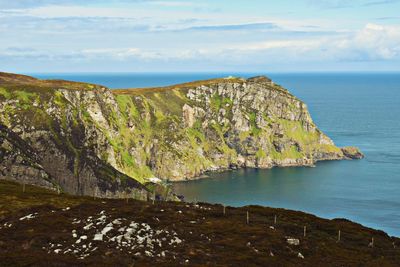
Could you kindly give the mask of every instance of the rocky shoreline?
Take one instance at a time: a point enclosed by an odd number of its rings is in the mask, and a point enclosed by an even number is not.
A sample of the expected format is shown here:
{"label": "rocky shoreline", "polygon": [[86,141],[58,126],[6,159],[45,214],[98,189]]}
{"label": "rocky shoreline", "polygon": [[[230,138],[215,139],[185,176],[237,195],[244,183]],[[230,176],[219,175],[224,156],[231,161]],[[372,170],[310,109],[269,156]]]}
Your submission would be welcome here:
{"label": "rocky shoreline", "polygon": [[32,184],[71,194],[121,198],[129,195],[139,199],[146,199],[152,190],[145,185],[156,177],[164,181],[180,181],[199,177],[206,172],[242,168],[263,168],[301,166],[312,166],[318,161],[363,158],[362,153],[355,147],[339,148],[314,124],[305,104],[283,88],[264,76],[246,79],[233,77],[200,81],[158,88],[111,90],[100,85],[57,80],[41,80],[23,75],[0,73],[0,179],[12,180],[27,184]]}
{"label": "rocky shoreline", "polygon": [[[192,181],[197,180],[210,178],[209,174],[216,173],[220,173],[239,170],[248,168],[253,169],[266,169],[277,168],[300,167],[316,167],[317,161],[313,162],[315,161],[309,162],[308,161],[303,163],[301,162],[295,162],[295,164],[287,164],[279,165],[264,167],[258,168],[260,167],[250,167],[244,166],[232,165],[227,168],[216,168],[204,171],[201,175],[195,177],[185,178],[181,180],[173,181],[172,182]],[[322,161],[333,160],[331,161],[340,160],[357,160],[362,159],[366,156],[357,148],[353,147],[345,147],[341,148],[341,149],[345,158],[329,159],[320,160]]]}

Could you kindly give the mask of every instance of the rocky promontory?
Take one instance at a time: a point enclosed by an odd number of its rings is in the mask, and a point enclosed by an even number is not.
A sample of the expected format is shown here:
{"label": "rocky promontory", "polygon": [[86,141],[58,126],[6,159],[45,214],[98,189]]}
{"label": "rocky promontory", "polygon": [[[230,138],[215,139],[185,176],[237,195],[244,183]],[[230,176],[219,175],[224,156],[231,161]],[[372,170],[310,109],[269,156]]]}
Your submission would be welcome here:
{"label": "rocky promontory", "polygon": [[106,197],[123,197],[127,194],[142,199],[148,197],[148,189],[145,185],[156,177],[162,180],[174,181],[197,178],[205,172],[235,168],[265,168],[293,166],[313,166],[317,161],[362,158],[362,154],[356,147],[338,148],[313,122],[305,104],[283,88],[264,76],[245,79],[232,77],[208,80],[157,88],[111,90],[101,85],[55,80],[40,80],[28,76],[5,73],[0,73],[0,179],[9,179],[81,195],[94,195]]}

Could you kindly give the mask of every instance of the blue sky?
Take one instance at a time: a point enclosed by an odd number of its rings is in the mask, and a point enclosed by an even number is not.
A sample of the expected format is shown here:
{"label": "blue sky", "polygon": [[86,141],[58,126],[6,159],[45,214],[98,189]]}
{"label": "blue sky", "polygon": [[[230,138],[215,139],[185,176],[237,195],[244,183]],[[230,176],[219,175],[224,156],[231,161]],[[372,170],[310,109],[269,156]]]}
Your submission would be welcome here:
{"label": "blue sky", "polygon": [[222,71],[247,72],[359,71],[400,71],[400,0],[283,0],[277,1],[255,0],[201,0],[110,0],[106,1],[80,0],[0,0],[0,71],[17,72],[166,72],[184,71],[197,72]]}

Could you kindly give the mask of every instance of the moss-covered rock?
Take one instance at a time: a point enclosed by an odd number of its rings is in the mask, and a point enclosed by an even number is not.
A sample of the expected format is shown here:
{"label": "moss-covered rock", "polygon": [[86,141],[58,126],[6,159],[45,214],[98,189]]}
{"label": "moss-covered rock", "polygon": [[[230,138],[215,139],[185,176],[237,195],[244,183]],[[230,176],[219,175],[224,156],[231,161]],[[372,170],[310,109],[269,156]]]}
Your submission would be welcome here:
{"label": "moss-covered rock", "polygon": [[[353,150],[337,148],[331,140],[318,129],[312,121],[305,104],[292,95],[285,89],[265,77],[252,78],[247,80],[239,78],[216,79],[158,88],[113,90],[97,85],[54,80],[39,80],[28,76],[0,73],[0,122],[6,130],[13,133],[30,146],[37,156],[36,162],[47,175],[47,180],[69,192],[81,194],[95,194],[94,190],[114,192],[120,192],[124,185],[139,188],[155,176],[167,180],[179,180],[196,178],[207,171],[241,167],[269,168],[275,166],[288,166],[311,165],[320,160],[332,160],[357,157]],[[108,185],[101,186],[99,181],[107,181]],[[127,181],[139,182],[134,185]]]}

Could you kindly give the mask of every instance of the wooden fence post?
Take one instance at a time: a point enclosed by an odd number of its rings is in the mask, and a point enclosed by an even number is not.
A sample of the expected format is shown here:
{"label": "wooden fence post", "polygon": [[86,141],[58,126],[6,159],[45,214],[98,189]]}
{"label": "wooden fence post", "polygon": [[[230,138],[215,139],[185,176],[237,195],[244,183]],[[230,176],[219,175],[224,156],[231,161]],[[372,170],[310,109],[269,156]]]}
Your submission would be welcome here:
{"label": "wooden fence post", "polygon": [[373,248],[374,246],[374,238],[372,237],[370,244],[369,242],[369,247]]}
{"label": "wooden fence post", "polygon": [[341,240],[341,230],[339,230],[338,233],[338,237],[337,242],[340,242]]}
{"label": "wooden fence post", "polygon": [[248,225],[249,223],[249,212],[247,210],[247,214],[246,218],[247,220],[246,219]]}
{"label": "wooden fence post", "polygon": [[306,233],[307,229],[305,225],[303,231],[303,236],[306,237]]}

